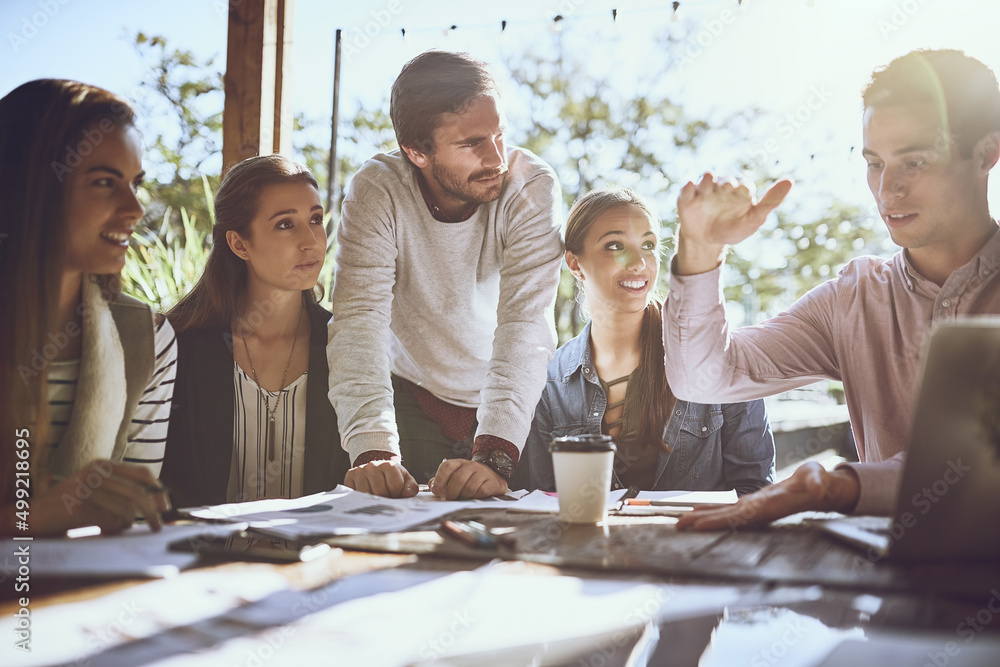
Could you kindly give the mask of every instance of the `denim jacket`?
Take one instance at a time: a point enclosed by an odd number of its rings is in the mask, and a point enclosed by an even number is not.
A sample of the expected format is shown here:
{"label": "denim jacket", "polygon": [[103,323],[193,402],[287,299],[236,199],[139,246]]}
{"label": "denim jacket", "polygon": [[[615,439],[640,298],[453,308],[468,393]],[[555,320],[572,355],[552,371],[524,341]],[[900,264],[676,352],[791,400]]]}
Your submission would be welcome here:
{"label": "denim jacket", "polygon": [[[658,454],[652,490],[736,490],[739,495],[750,493],[772,482],[774,477],[775,450],[763,400],[728,404],[699,404],[678,399],[664,430],[663,440],[671,449]],[[601,432],[607,397],[600,384],[592,359],[588,323],[581,334],[560,348],[548,366],[546,385],[536,409],[531,429],[510,487],[555,491],[554,472],[548,446],[553,438],[569,435]],[[617,475],[613,474],[613,489],[623,487]]]}

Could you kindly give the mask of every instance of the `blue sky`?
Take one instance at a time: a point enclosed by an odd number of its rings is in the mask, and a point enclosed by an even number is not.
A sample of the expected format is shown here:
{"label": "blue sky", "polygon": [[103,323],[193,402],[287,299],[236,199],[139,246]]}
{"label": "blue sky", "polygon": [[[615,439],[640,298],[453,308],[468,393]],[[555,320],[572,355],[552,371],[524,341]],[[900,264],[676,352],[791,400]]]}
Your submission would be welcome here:
{"label": "blue sky", "polygon": [[[685,0],[676,16],[685,33],[681,46],[688,62],[675,70],[672,85],[690,112],[710,116],[754,106],[774,111],[774,123],[747,139],[741,150],[772,158],[807,181],[826,181],[844,199],[867,205],[869,200],[859,155],[850,151],[860,137],[859,91],[873,68],[915,47],[960,47],[1000,72],[1000,48],[997,41],[1000,7],[996,0],[743,0]],[[343,109],[381,104],[401,64],[429,47],[465,50],[494,63],[529,46],[550,42],[554,37],[553,16],[564,15],[565,33],[593,35],[583,47],[593,72],[610,71],[625,82],[659,56],[650,41],[657,32],[676,28],[669,2],[646,0],[511,0],[491,4],[440,0],[296,0],[293,59],[293,110],[318,120],[329,118],[332,89],[333,31],[343,28],[347,55],[342,70]],[[119,0],[3,0],[0,4],[0,95],[24,81],[45,76],[73,78],[101,85],[129,98],[147,70],[130,44],[136,32],[164,35],[172,46],[186,48],[203,57],[215,56],[221,70],[225,63],[226,3],[222,0],[174,0],[160,3]],[[991,191],[994,215],[1000,215],[1000,189],[995,176]],[[699,170],[713,167],[713,153],[705,152]],[[612,23],[611,8],[619,9],[619,23]],[[809,196],[802,188],[791,196]]]}

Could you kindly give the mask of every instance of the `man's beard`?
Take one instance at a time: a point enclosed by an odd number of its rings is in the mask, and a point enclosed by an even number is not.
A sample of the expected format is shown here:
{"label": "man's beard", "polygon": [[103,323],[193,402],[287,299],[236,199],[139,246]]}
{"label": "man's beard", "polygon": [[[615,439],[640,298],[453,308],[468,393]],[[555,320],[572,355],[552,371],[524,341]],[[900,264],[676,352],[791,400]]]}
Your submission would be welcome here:
{"label": "man's beard", "polygon": [[508,168],[506,163],[495,169],[487,169],[474,172],[464,181],[436,163],[432,162],[431,174],[443,191],[452,198],[470,204],[480,204],[493,201],[498,198],[505,179],[501,179],[495,186],[485,186],[477,181],[507,173]]}

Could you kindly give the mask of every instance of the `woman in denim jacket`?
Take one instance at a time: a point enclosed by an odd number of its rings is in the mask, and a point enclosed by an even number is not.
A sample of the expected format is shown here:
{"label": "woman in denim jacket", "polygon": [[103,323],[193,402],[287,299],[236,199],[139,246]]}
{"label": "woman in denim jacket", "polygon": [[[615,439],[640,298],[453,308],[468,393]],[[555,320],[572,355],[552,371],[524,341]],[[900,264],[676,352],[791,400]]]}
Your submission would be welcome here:
{"label": "woman in denim jacket", "polygon": [[618,448],[614,463],[613,488],[634,487],[645,490],[736,490],[739,495],[750,493],[774,481],[774,445],[763,401],[711,405],[687,402],[673,397],[665,377],[660,304],[652,298],[659,271],[659,222],[650,204],[630,189],[615,188],[590,192],[575,204],[567,220],[565,260],[586,294],[592,319],[580,334],[560,348],[549,365],[546,385],[535,411],[533,423],[512,488],[523,485],[530,489],[555,490],[552,459],[547,447],[554,437],[588,433],[603,433],[612,436]]}

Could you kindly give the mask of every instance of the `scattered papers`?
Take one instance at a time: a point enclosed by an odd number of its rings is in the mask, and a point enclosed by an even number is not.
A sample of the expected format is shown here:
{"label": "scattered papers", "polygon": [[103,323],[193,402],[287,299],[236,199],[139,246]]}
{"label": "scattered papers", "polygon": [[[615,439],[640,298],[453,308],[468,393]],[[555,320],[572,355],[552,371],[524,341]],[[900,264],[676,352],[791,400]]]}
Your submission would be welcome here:
{"label": "scattered papers", "polygon": [[512,503],[529,494],[528,490],[521,489],[508,492],[501,496],[494,496],[480,499],[461,501],[447,501],[440,497],[435,495],[429,491],[422,491],[417,494],[416,498],[429,502],[456,502],[460,503],[462,509],[469,508],[481,508],[485,507],[498,508],[509,508]]}
{"label": "scattered papers", "polygon": [[[255,567],[236,572],[188,572],[173,579],[147,583],[86,600],[35,609],[31,612],[31,651],[27,653],[16,649],[12,640],[3,642],[0,652],[0,664],[28,667],[58,664],[88,665],[95,664],[90,657],[135,639],[154,636],[169,628],[189,625],[222,614],[239,606],[287,588],[287,582],[284,577],[263,567]],[[0,618],[0,634],[8,638],[13,637],[17,619],[11,614]],[[193,649],[204,645],[204,639],[191,632]],[[153,652],[140,662],[146,664],[160,657]],[[245,664],[238,660],[232,664]]]}
{"label": "scattered papers", "polygon": [[488,499],[467,501],[443,501],[423,494],[410,498],[385,498],[355,491],[341,484],[332,491],[292,500],[267,500],[190,509],[185,512],[192,517],[217,520],[221,519],[245,521],[257,530],[278,537],[294,539],[316,536],[326,536],[406,531],[461,509],[488,507],[515,507],[521,500]]}
{"label": "scattered papers", "polygon": [[616,514],[627,516],[656,516],[679,517],[689,512],[694,508],[701,505],[724,504],[734,504],[739,499],[735,490],[721,491],[697,491],[671,490],[669,491],[640,491],[636,498],[627,502]]}
{"label": "scattered papers", "polygon": [[[515,503],[511,504],[506,508],[514,511],[533,512],[550,512],[557,513],[559,509],[558,498],[557,494],[539,490],[535,490],[523,497]],[[607,506],[608,510],[616,509],[627,490],[621,489],[610,492]]]}
{"label": "scattered papers", "polygon": [[[499,664],[577,664],[577,659],[610,650],[623,655],[632,650],[629,641],[662,621],[718,612],[742,598],[739,588],[726,586],[679,586],[528,574],[517,566],[501,564],[446,576],[399,591],[360,598],[324,610],[282,628],[235,639],[211,650],[156,663],[160,666],[246,664],[248,655],[259,656],[264,646],[271,664],[314,664],[319,656],[335,656],[337,664],[383,667],[422,664],[472,665]],[[392,628],[392,641],[386,641],[386,628]]]}
{"label": "scattered papers", "polygon": [[[159,532],[153,532],[143,523],[133,527],[119,535],[96,536],[72,539],[66,538],[36,538],[30,541],[2,540],[4,553],[12,554],[27,545],[30,557],[30,569],[32,577],[70,577],[75,578],[148,577],[155,578],[171,576],[194,564],[198,558],[196,554],[168,551],[167,545],[171,542],[213,532],[224,535],[240,528],[240,524],[220,525],[167,525]],[[11,577],[16,574],[17,559],[0,560],[0,572]]]}
{"label": "scattered papers", "polygon": [[680,506],[688,506],[702,504],[732,504],[737,502],[738,496],[735,490],[717,491],[700,491],[671,490],[667,491],[640,491],[637,496],[637,500],[646,500],[660,502],[667,502]]}

